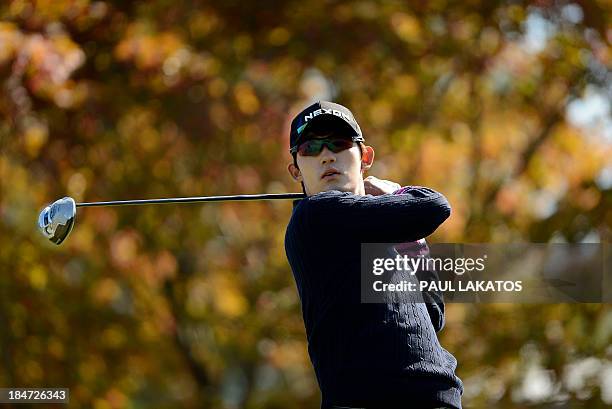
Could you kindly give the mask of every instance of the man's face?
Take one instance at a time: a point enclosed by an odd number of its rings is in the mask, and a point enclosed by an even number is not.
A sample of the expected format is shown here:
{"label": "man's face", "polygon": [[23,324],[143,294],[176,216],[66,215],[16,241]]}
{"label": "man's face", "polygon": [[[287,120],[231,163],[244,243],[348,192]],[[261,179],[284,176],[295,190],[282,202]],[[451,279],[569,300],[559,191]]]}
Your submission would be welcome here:
{"label": "man's face", "polygon": [[[373,149],[367,145],[362,158],[361,149],[357,142],[352,142],[352,147],[335,153],[326,146],[315,156],[307,156],[297,153],[297,169],[292,163],[288,167],[289,171],[296,180],[304,183],[305,191],[308,196],[325,191],[334,190],[349,192],[356,194],[365,194],[363,180],[363,171],[370,167],[373,159]],[[341,138],[350,140],[350,136],[343,135],[334,131],[323,132],[319,131],[305,135],[304,142],[311,139],[320,139]]]}

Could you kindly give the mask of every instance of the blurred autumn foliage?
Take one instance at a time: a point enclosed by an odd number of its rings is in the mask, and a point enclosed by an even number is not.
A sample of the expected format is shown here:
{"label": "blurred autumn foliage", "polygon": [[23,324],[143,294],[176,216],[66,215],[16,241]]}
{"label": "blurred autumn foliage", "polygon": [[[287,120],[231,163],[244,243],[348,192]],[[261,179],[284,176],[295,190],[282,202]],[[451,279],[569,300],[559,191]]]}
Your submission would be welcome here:
{"label": "blurred autumn foliage", "polygon": [[[38,213],[44,205],[66,195],[82,201],[247,193],[301,191],[288,177],[288,126],[293,114],[315,98],[334,100],[352,108],[377,156],[371,174],[401,183],[431,186],[447,195],[454,214],[430,239],[434,242],[609,242],[612,224],[612,124],[610,119],[611,7],[607,0],[471,1],[166,1],[12,0],[0,5],[0,197],[0,387],[70,387],[73,408],[317,408],[320,396],[308,357],[299,301],[283,247],[284,231],[291,212],[291,202],[215,204],[86,209],[79,212],[72,236],[60,247],[50,244],[35,231]],[[458,358],[458,374],[465,383],[464,405],[471,408],[604,408],[612,404],[612,311],[609,304],[495,305],[448,304],[446,328],[439,334],[442,345]]]}

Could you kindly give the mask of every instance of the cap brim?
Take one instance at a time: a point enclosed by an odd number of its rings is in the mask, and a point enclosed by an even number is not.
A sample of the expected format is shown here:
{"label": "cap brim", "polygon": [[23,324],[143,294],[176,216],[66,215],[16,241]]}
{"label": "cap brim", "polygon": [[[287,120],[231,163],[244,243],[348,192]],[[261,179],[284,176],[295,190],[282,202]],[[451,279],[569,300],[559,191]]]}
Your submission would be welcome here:
{"label": "cap brim", "polygon": [[353,127],[343,119],[331,114],[320,114],[303,125],[298,130],[299,135],[296,141],[296,145],[302,142],[307,131],[311,131],[317,133],[324,133],[330,131],[334,131],[345,134],[348,137],[359,136]]}

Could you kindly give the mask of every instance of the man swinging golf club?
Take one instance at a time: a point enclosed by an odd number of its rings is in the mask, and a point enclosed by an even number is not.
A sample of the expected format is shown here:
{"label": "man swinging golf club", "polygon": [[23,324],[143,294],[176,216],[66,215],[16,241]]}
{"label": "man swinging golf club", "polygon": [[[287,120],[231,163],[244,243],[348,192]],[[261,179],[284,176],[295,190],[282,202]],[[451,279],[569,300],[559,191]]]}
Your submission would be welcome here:
{"label": "man swinging golf club", "polygon": [[406,243],[419,251],[428,250],[424,238],[434,232],[450,215],[450,205],[442,194],[425,187],[405,187],[370,176],[364,179],[362,174],[373,165],[374,149],[366,144],[360,128],[350,110],[341,105],[320,100],[303,110],[292,121],[290,133],[290,150],[294,161],[287,166],[293,180],[300,182],[306,197],[295,201],[292,216],[285,235],[285,249],[299,292],[308,342],[308,350],[322,394],[322,408],[444,408],[461,409],[462,382],[455,374],[457,359],[440,345],[436,333],[444,326],[444,304],[440,296],[430,303],[361,303],[359,288],[361,243]]}

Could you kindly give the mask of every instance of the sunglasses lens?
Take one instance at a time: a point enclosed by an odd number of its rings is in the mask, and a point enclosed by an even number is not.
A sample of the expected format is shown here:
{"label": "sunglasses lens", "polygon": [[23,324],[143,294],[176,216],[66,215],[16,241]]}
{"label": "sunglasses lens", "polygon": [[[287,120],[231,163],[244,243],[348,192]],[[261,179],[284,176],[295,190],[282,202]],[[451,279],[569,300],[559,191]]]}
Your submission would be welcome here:
{"label": "sunglasses lens", "polygon": [[353,141],[349,139],[331,139],[327,144],[327,146],[332,152],[337,153],[347,149],[350,149],[353,145]]}
{"label": "sunglasses lens", "polygon": [[303,156],[317,156],[322,150],[325,145],[331,152],[337,153],[350,148],[353,146],[353,142],[351,139],[341,138],[335,138],[333,139],[315,139],[309,140],[301,144],[298,148],[298,153]]}
{"label": "sunglasses lens", "polygon": [[299,145],[298,149],[298,153],[303,156],[316,156],[322,149],[322,144],[320,140],[309,140]]}

